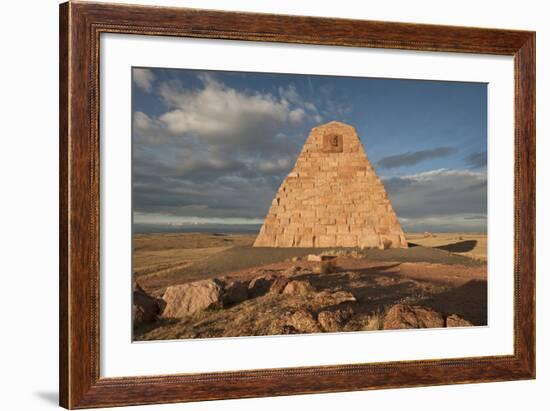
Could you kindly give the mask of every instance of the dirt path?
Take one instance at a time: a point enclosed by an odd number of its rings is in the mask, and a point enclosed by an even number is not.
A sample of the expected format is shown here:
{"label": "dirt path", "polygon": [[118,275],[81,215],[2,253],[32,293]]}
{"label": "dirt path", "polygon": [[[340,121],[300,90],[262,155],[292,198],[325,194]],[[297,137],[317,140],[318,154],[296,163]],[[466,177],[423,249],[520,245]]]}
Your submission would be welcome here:
{"label": "dirt path", "polygon": [[[159,270],[145,277],[140,277],[140,284],[151,292],[158,292],[169,285],[193,281],[225,275],[229,273],[274,264],[284,263],[294,258],[303,258],[308,255],[334,251],[330,249],[308,248],[256,248],[249,246],[237,246],[223,249],[217,248],[211,248],[199,258],[190,255],[189,250],[179,251],[182,259],[190,264],[173,267],[166,272]],[[380,250],[376,249],[362,250],[352,250],[362,256],[361,260],[369,263],[373,261],[393,263],[414,263],[418,262],[434,264],[457,265],[464,267],[484,267],[485,263],[438,249],[417,246],[406,249],[396,249]],[[353,260],[347,263],[352,264]]]}

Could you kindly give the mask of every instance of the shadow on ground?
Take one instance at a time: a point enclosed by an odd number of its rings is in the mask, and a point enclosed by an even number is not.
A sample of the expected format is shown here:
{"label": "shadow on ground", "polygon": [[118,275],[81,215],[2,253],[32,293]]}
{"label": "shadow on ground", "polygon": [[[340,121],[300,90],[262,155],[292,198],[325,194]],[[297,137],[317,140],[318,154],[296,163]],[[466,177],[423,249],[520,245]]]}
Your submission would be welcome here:
{"label": "shadow on ground", "polygon": [[472,280],[462,285],[443,292],[423,301],[423,304],[443,313],[450,314],[452,313],[457,314],[477,326],[482,326],[487,325],[487,281],[481,280]]}
{"label": "shadow on ground", "polygon": [[461,253],[468,252],[473,250],[477,244],[477,240],[464,240],[466,241],[461,241],[456,243],[448,244],[436,247],[435,248],[446,251],[451,252]]}
{"label": "shadow on ground", "polygon": [[[307,248],[274,248],[245,246],[232,248],[214,255],[202,261],[193,264],[175,275],[184,275],[189,279],[198,279],[208,277],[225,272],[229,272],[288,260],[294,257],[302,258],[310,254],[319,254],[333,249]],[[357,250],[363,257],[369,260],[395,262],[420,262],[472,266],[480,265],[480,263],[468,257],[452,254],[448,250],[421,246],[412,244],[410,248],[402,249],[396,248],[384,250],[375,249]]]}

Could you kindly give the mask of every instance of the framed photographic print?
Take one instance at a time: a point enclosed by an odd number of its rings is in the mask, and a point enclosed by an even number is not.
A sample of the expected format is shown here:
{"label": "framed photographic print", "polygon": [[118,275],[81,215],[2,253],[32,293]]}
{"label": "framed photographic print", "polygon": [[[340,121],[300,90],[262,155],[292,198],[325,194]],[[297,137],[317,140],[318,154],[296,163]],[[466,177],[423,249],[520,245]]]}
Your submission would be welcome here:
{"label": "framed photographic print", "polygon": [[193,9],[71,2],[60,5],[60,402],[66,409],[527,379],[535,377],[535,32],[197,10]]}

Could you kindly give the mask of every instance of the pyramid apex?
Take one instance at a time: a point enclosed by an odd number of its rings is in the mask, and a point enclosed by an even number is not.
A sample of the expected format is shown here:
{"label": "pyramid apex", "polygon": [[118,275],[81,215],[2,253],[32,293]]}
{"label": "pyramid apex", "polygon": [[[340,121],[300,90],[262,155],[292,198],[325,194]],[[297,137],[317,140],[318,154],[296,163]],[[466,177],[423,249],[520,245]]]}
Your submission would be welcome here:
{"label": "pyramid apex", "polygon": [[333,120],[319,125],[313,128],[312,131],[315,130],[323,130],[338,129],[345,132],[350,132],[353,134],[357,134],[355,127],[349,124],[339,121]]}
{"label": "pyramid apex", "polygon": [[354,127],[350,125],[340,121],[333,120],[326,123],[321,124],[316,128],[325,128],[325,127],[337,125],[338,126],[343,126],[347,127],[354,128]]}

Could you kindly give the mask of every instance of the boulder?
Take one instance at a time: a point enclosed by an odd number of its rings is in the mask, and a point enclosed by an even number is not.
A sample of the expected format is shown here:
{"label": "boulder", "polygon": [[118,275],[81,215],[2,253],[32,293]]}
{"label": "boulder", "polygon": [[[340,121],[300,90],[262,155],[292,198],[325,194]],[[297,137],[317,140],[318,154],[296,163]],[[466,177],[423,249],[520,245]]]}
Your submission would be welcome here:
{"label": "boulder", "polygon": [[345,291],[338,291],[324,290],[315,294],[314,298],[319,301],[322,301],[323,305],[327,306],[328,305],[337,305],[343,303],[356,302],[357,300],[351,292]]}
{"label": "boulder", "polygon": [[320,255],[310,254],[307,257],[307,261],[314,262],[321,262],[322,259]]}
{"label": "boulder", "polygon": [[139,292],[145,294],[147,294],[135,279],[133,282],[133,292]]}
{"label": "boulder", "polygon": [[300,266],[296,265],[294,265],[282,271],[281,274],[285,276],[289,277],[301,274],[309,271],[306,270],[306,269]]}
{"label": "boulder", "polygon": [[271,274],[267,274],[262,276],[257,277],[250,281],[248,288],[248,293],[249,297],[253,298],[261,296],[266,294],[270,290],[271,284],[275,281],[275,277]]}
{"label": "boulder", "polygon": [[133,298],[133,316],[134,326],[139,326],[145,324],[151,323],[155,321],[159,312],[159,305],[156,299],[144,292],[138,284],[136,288],[134,285]]}
{"label": "boulder", "polygon": [[293,280],[288,282],[282,291],[282,294],[301,296],[304,296],[314,292],[313,288],[309,282],[302,280]]}
{"label": "boulder", "polygon": [[353,311],[350,306],[346,308],[339,309],[332,311],[321,311],[318,315],[318,322],[324,331],[329,332],[334,332],[341,331],[344,324],[353,315]]}
{"label": "boulder", "polygon": [[166,305],[164,310],[162,316],[166,318],[181,318],[186,317],[207,309],[221,306],[222,302],[223,290],[219,282],[215,280],[202,280],[189,283],[172,286],[167,288],[163,296]]}
{"label": "boulder", "polygon": [[334,300],[334,304],[340,304],[346,302],[355,302],[357,301],[355,297],[351,292],[345,291],[337,291],[331,293],[331,298]]}
{"label": "boulder", "polygon": [[434,328],[440,328],[445,326],[445,322],[443,316],[439,313],[429,308],[418,306],[411,306],[407,304],[396,304],[390,308],[384,319],[383,327],[385,330],[394,329]]}
{"label": "boulder", "polygon": [[289,282],[288,278],[284,277],[280,276],[282,277],[277,277],[273,283],[271,284],[269,292],[273,294],[281,294],[284,289],[288,283]]}
{"label": "boulder", "polygon": [[284,318],[284,327],[291,327],[299,332],[306,333],[312,333],[321,331],[317,322],[313,317],[312,314],[305,310],[298,310],[291,314],[286,315]]}
{"label": "boulder", "polygon": [[224,307],[239,303],[246,300],[248,297],[248,287],[249,283],[244,281],[234,281],[227,283],[224,287],[224,291],[222,299],[223,305]]}
{"label": "boulder", "polygon": [[280,334],[285,335],[294,334],[298,334],[301,332],[295,328],[294,327],[289,325],[283,324],[276,332],[272,332],[272,334]]}
{"label": "boulder", "polygon": [[455,314],[452,314],[446,318],[446,326],[449,327],[469,327],[474,326],[472,323]]}

